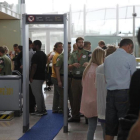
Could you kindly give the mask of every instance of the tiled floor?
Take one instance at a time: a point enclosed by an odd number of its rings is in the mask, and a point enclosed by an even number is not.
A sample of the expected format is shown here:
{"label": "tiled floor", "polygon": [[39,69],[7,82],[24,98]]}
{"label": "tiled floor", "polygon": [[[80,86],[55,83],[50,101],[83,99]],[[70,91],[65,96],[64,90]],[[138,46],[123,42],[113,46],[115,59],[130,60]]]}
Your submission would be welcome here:
{"label": "tiled floor", "polygon": [[[9,121],[0,121],[0,140],[17,140],[23,135],[22,131],[23,123],[23,118],[22,116],[20,117],[15,117],[13,120]],[[89,125],[85,124],[85,120],[83,116],[80,123],[70,123],[68,124],[68,128],[69,132],[67,133],[63,133],[63,127],[58,134],[54,139],[55,140],[86,140],[87,130],[88,126]],[[53,94],[53,90],[48,92],[44,92],[45,101],[47,110],[51,110],[52,108]],[[102,135],[102,130],[100,124],[98,124],[95,135],[95,140],[103,140]],[[41,118],[37,116],[36,116],[30,116],[30,128]]]}

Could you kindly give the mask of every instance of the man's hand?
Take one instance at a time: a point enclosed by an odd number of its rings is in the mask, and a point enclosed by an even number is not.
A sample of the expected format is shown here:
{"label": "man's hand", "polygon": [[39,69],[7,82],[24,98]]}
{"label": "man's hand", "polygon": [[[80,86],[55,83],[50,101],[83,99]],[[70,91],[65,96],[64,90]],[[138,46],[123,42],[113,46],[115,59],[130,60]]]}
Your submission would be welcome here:
{"label": "man's hand", "polygon": [[31,79],[30,77],[30,83],[34,82],[33,81],[32,77]]}
{"label": "man's hand", "polygon": [[87,67],[87,66],[89,63],[90,62],[85,62],[83,65],[83,67]]}
{"label": "man's hand", "polygon": [[75,67],[77,68],[80,68],[80,64],[79,63],[75,63],[71,65]]}
{"label": "man's hand", "polygon": [[23,65],[21,65],[20,68],[23,69]]}
{"label": "man's hand", "polygon": [[60,81],[59,80],[58,85],[61,89],[62,87],[62,82]]}

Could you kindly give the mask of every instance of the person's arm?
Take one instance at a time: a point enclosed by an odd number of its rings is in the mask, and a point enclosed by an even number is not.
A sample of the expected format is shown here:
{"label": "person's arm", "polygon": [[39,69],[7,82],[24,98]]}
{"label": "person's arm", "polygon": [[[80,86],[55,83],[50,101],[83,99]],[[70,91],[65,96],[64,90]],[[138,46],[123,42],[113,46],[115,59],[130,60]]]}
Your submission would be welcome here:
{"label": "person's arm", "polygon": [[37,68],[37,64],[33,64],[31,68],[30,81],[32,84],[33,78]]}
{"label": "person's arm", "polygon": [[4,66],[4,59],[2,58],[0,58],[0,72],[3,70]]}
{"label": "person's arm", "polygon": [[55,69],[57,78],[58,84],[58,86],[62,88],[62,83],[60,77],[60,67],[57,67],[56,65]]}
{"label": "person's arm", "polygon": [[80,67],[80,64],[78,63],[74,63],[74,59],[72,55],[71,55],[68,62],[69,66],[68,64],[68,69],[71,70],[75,67],[78,68]]}
{"label": "person's arm", "polygon": [[79,68],[80,66],[80,64],[78,63],[74,63],[68,66],[69,71],[70,69],[71,71],[74,67]]}
{"label": "person's arm", "polygon": [[131,77],[133,74],[136,70],[136,61],[134,56],[133,55],[131,60],[130,67],[130,71]]}
{"label": "person's arm", "polygon": [[139,114],[139,118],[135,124],[134,124],[129,133],[128,139],[126,140],[140,140],[140,116]]}
{"label": "person's arm", "polygon": [[30,77],[30,82],[32,83],[35,72],[36,73],[38,61],[38,56],[35,54],[34,54],[31,61],[32,63]]}

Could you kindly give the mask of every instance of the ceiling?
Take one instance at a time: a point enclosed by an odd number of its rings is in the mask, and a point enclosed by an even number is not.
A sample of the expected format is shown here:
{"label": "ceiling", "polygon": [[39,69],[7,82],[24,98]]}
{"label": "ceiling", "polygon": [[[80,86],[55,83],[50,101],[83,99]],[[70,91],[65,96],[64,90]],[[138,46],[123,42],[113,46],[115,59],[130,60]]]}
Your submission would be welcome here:
{"label": "ceiling", "polygon": [[1,20],[5,19],[3,20],[7,19],[5,20],[14,19],[18,19],[16,18],[11,16],[0,11],[0,20]]}

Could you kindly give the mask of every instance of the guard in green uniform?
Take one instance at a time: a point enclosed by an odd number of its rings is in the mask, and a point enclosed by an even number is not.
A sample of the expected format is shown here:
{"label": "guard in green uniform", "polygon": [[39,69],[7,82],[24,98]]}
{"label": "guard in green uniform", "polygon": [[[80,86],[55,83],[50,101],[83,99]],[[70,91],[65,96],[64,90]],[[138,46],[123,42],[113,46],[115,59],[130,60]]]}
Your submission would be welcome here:
{"label": "guard in green uniform", "polygon": [[1,56],[0,59],[0,75],[4,75],[3,71],[4,65],[4,60]]}
{"label": "guard in green uniform", "polygon": [[[64,80],[64,70],[63,72],[64,68],[64,63],[63,59],[64,57],[64,53],[63,53],[59,55],[57,59],[56,66],[56,73],[58,84],[59,88],[60,86],[60,90],[59,90],[61,95],[63,95],[63,86],[64,82],[63,84]],[[68,96],[70,101],[71,109],[72,107],[72,101],[71,86],[71,75],[69,70],[68,75]],[[70,57],[71,53],[70,55],[71,49],[71,42],[68,42],[68,57]],[[62,97],[61,106],[61,108],[63,105],[63,99]],[[59,109],[59,113],[62,113],[60,111]],[[63,108],[62,108],[62,112],[63,112]]]}
{"label": "guard in green uniform", "polygon": [[73,75],[71,88],[72,92],[73,101],[72,110],[72,117],[67,121],[72,122],[80,122],[80,115],[79,110],[80,112],[80,107],[82,91],[82,78],[83,72],[89,61],[91,57],[91,52],[88,51],[83,49],[84,45],[84,39],[80,37],[76,39],[76,43],[78,48],[78,50],[73,53],[72,54],[69,59],[69,70],[72,70]]}
{"label": "guard in green uniform", "polygon": [[5,54],[5,51],[3,47],[1,45],[0,48],[0,75],[11,75],[12,74],[11,69],[11,61],[9,57]]}

